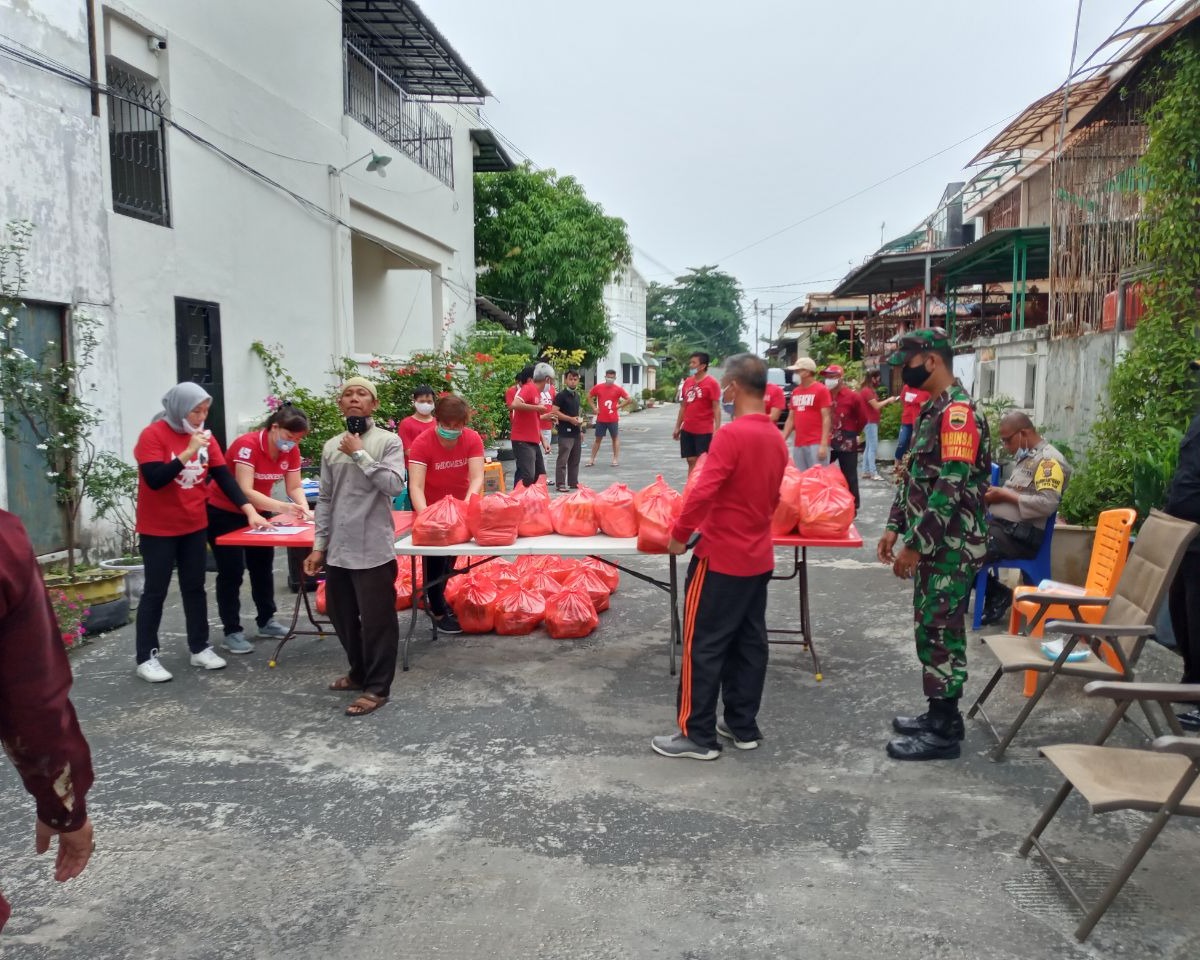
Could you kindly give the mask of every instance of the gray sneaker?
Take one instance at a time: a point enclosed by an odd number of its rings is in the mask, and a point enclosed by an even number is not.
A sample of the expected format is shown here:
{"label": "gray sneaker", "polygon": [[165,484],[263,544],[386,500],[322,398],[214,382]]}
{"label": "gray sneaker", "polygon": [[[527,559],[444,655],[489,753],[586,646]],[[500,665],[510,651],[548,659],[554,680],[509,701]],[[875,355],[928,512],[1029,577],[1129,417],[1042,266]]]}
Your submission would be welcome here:
{"label": "gray sneaker", "polygon": [[232,654],[248,654],[253,652],[254,648],[252,644],[247,640],[243,631],[239,631],[232,634],[226,634],[221,644],[221,648]]}
{"label": "gray sneaker", "polygon": [[669,758],[688,758],[707,761],[716,760],[720,755],[720,750],[713,748],[705,748],[678,733],[670,736],[657,736],[651,739],[651,747],[656,753]]}
{"label": "gray sneaker", "polygon": [[760,745],[760,739],[743,740],[739,739],[732,731],[723,719],[718,719],[716,725],[716,731],[719,737],[732,741],[735,747],[740,750],[752,750],[757,749]]}
{"label": "gray sneaker", "polygon": [[270,619],[267,623],[258,627],[257,636],[270,638],[281,639],[288,636],[289,629],[274,619]]}

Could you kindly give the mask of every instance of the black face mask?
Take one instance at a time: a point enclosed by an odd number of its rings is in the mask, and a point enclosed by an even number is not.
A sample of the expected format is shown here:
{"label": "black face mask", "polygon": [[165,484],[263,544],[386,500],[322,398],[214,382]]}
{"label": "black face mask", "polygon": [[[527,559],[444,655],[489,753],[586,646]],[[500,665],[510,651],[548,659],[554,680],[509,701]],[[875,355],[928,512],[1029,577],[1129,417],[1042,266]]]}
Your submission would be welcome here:
{"label": "black face mask", "polygon": [[347,416],[345,420],[347,432],[351,434],[361,435],[368,431],[368,421],[366,417],[358,416]]}
{"label": "black face mask", "polygon": [[931,371],[927,370],[923,364],[915,367],[904,366],[901,372],[902,380],[904,384],[915,389],[921,389],[928,380],[931,375]]}

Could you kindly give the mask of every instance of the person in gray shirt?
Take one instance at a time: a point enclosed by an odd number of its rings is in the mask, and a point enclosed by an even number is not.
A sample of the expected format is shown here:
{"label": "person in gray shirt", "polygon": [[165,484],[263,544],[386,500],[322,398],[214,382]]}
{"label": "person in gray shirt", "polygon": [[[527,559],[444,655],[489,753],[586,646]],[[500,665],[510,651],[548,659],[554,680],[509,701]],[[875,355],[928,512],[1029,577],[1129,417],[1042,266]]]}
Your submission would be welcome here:
{"label": "person in gray shirt", "polygon": [[362,692],[346,711],[347,716],[365,716],[387,703],[397,663],[399,631],[394,605],[394,586],[397,570],[391,509],[392,498],[404,490],[402,444],[396,435],[376,426],[370,418],[379,405],[375,385],[364,377],[351,377],[343,383],[337,405],[347,421],[347,431],[328,440],[322,449],[320,485],[313,550],[304,561],[304,572],[311,577],[324,565],[329,616],[349,661],[349,672],[331,683],[330,690]]}

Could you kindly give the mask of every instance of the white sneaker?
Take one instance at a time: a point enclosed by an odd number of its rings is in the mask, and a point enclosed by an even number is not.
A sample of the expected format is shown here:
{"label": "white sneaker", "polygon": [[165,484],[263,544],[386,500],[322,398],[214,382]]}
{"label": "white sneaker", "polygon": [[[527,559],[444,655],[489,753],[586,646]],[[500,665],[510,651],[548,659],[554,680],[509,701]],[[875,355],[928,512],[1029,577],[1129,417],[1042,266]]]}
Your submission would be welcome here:
{"label": "white sneaker", "polygon": [[149,659],[136,666],[136,675],[147,682],[157,683],[173,680],[173,675],[163,667],[158,659],[157,650],[153,650]]}
{"label": "white sneaker", "polygon": [[191,654],[190,661],[192,666],[202,667],[207,670],[218,670],[226,667],[226,661],[217,654],[211,645],[198,653]]}

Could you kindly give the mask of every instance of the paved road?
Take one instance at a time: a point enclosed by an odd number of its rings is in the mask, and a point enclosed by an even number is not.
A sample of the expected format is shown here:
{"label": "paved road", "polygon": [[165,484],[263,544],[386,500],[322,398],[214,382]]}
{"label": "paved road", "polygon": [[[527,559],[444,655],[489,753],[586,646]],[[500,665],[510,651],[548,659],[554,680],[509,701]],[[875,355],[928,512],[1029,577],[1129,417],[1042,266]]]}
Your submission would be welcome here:
{"label": "paved road", "polygon": [[[76,655],[76,701],[95,751],[97,855],[84,877],[60,887],[32,852],[32,812],[6,766],[0,796],[0,878],[16,908],[0,957],[24,960],[128,958],[685,958],[1075,958],[1123,955],[1192,958],[1200,945],[1193,878],[1200,847],[1192,827],[1173,823],[1087,948],[1073,943],[1074,912],[1041,868],[1015,857],[1016,846],[1055,784],[1033,744],[1082,738],[1097,727],[1102,715],[1067,685],[1038,713],[1004,765],[987,762],[985,733],[971,725],[962,762],[898,765],[882,754],[892,712],[920,708],[907,591],[864,551],[816,553],[811,590],[827,679],[817,685],[801,650],[773,648],[762,723],[769,740],[755,753],[728,752],[716,763],[663,760],[650,752],[647,740],[672,728],[675,687],[665,668],[666,609],[660,594],[626,576],[596,634],[584,641],[486,637],[445,640],[418,648],[411,673],[397,678],[394,702],[365,721],[342,717],[345,698],[324,689],[343,668],[337,641],[296,640],[273,671],[260,651],[210,675],[187,667],[178,603],[171,606],[161,645],[175,682],[153,687],[134,679],[131,630],[114,633]],[[596,488],[617,478],[639,487],[659,472],[678,485],[683,472],[670,438],[673,406],[627,417],[622,467],[584,471]],[[1105,877],[1140,827],[1140,817],[1092,821],[1076,803],[1051,839],[1075,847],[1070,872]],[[878,535],[889,497],[883,485],[866,485],[860,526],[869,542]],[[794,620],[792,586],[779,585],[770,599],[773,623]],[[1169,653],[1154,649],[1149,672],[1170,678],[1177,669]],[[973,691],[981,684],[988,655],[972,640]],[[1002,718],[1016,709],[1011,687],[996,703]]]}

